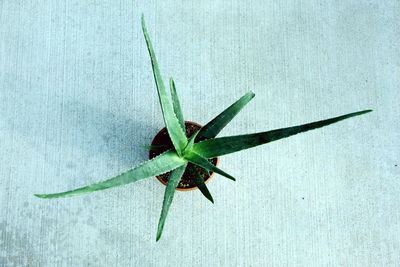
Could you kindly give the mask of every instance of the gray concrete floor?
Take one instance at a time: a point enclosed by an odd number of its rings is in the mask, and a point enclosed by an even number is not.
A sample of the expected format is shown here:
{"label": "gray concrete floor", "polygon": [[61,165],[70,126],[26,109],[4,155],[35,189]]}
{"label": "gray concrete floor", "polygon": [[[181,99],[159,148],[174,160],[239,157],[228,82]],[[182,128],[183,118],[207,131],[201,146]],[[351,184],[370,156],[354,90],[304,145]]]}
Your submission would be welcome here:
{"label": "gray concrete floor", "polygon": [[[400,110],[399,1],[206,1],[30,1],[0,0],[0,266],[398,266],[400,262],[400,157]],[[148,143],[163,124],[139,18],[144,12],[164,77],[174,76],[186,119],[204,124],[246,92],[252,90],[257,96],[224,131],[222,135],[242,134],[295,125],[365,109],[375,109],[372,113],[321,129],[222,158],[220,167],[238,178],[236,183],[217,175],[208,185],[216,204],[209,203],[198,191],[176,193],[161,242],[154,242],[165,187],[153,178],[118,188],[73,198],[48,200],[36,199],[33,194],[63,191],[103,180],[135,166],[147,159],[147,152],[137,147]]]}

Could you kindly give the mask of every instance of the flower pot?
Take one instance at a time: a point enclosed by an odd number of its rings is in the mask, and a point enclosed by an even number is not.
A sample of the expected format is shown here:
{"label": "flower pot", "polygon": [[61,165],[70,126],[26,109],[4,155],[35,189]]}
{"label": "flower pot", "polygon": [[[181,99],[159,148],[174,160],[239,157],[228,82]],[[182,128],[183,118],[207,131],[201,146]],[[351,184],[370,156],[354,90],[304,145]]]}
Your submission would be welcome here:
{"label": "flower pot", "polygon": [[[176,190],[183,191],[187,191],[196,190],[194,172],[200,172],[206,184],[210,181],[214,174],[212,171],[209,176],[204,170],[197,166],[191,163],[189,163],[182,178],[177,187]],[[151,144],[153,146],[165,146],[160,149],[154,150],[149,150],[149,158],[151,159],[166,151],[174,148],[171,140],[169,136],[166,128],[165,127],[159,131],[154,138]],[[188,137],[192,136],[195,132],[201,128],[202,126],[194,122],[189,121],[185,121],[186,131],[186,136]],[[162,184],[166,185],[169,178],[170,172],[167,173],[156,176],[156,177]],[[214,165],[218,167],[219,158],[213,158],[208,160]],[[199,141],[204,140],[200,138]]]}

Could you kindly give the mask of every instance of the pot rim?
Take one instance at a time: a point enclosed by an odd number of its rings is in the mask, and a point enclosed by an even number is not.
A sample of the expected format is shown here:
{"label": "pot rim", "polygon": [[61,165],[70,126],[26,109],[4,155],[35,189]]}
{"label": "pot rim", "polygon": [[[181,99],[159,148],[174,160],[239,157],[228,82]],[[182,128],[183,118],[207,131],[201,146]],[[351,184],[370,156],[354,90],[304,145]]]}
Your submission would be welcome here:
{"label": "pot rim", "polygon": [[[196,185],[195,187],[185,188],[176,188],[177,191],[190,191],[198,189],[198,188]],[[160,134],[167,131],[166,127],[163,127],[154,137],[151,143],[151,145],[154,145],[155,137]],[[185,121],[185,123],[191,124],[199,127],[202,128],[203,126],[195,122],[189,121]],[[212,172],[212,173],[205,181],[206,184],[212,179],[215,174],[215,172]],[[160,176],[156,176],[157,180],[159,180],[162,184],[166,186],[167,184]],[[216,162],[215,166],[217,167],[219,164],[219,157],[216,157]],[[151,151],[153,150],[149,150],[149,160],[151,157]]]}

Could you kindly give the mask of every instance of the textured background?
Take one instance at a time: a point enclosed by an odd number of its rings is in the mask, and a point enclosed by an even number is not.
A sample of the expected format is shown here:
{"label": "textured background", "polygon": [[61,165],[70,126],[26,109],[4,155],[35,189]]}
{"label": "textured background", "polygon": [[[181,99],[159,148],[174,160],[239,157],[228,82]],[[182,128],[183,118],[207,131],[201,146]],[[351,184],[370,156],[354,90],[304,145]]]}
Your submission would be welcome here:
{"label": "textured background", "polygon": [[[398,266],[400,262],[400,162],[399,155],[400,133],[400,48],[400,1],[182,1],[68,1],[0,0],[0,266]],[[145,15],[164,77],[175,77],[186,118],[201,123],[206,122],[247,91],[253,90],[257,96],[224,131],[223,135],[247,133],[294,125],[368,108],[375,109],[372,113],[325,128],[224,157],[220,166],[239,178],[236,184],[218,175],[208,186],[217,202],[213,206],[198,192],[177,192],[161,242],[155,243],[156,228],[162,201],[164,186],[152,178],[119,188],[69,199],[42,200],[34,197],[32,193],[48,193],[75,188],[113,176],[147,159],[147,152],[136,147],[149,143],[163,123],[139,19],[142,11]]]}

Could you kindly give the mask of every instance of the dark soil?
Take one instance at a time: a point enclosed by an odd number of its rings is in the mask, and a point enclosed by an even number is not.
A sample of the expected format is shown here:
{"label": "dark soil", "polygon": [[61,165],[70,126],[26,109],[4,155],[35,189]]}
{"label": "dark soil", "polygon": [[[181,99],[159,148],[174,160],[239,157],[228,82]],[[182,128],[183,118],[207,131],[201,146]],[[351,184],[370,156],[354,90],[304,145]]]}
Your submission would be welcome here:
{"label": "dark soil", "polygon": [[[195,176],[196,172],[200,173],[204,180],[207,181],[212,173],[211,171],[209,176],[205,170],[191,163],[189,163],[177,188],[186,189],[196,187]],[[159,133],[154,137],[152,144],[154,146],[164,145],[167,147],[157,150],[150,150],[150,159],[155,157],[164,152],[171,149],[174,149],[172,142],[165,128]],[[188,137],[192,136],[195,132],[201,128],[200,126],[193,124],[189,122],[185,122],[186,130],[186,136]],[[157,176],[167,183],[171,172],[167,172],[167,173]],[[217,161],[216,157],[208,160],[214,165],[216,165]],[[200,141],[205,140],[200,138],[198,141],[196,139],[196,142]]]}

